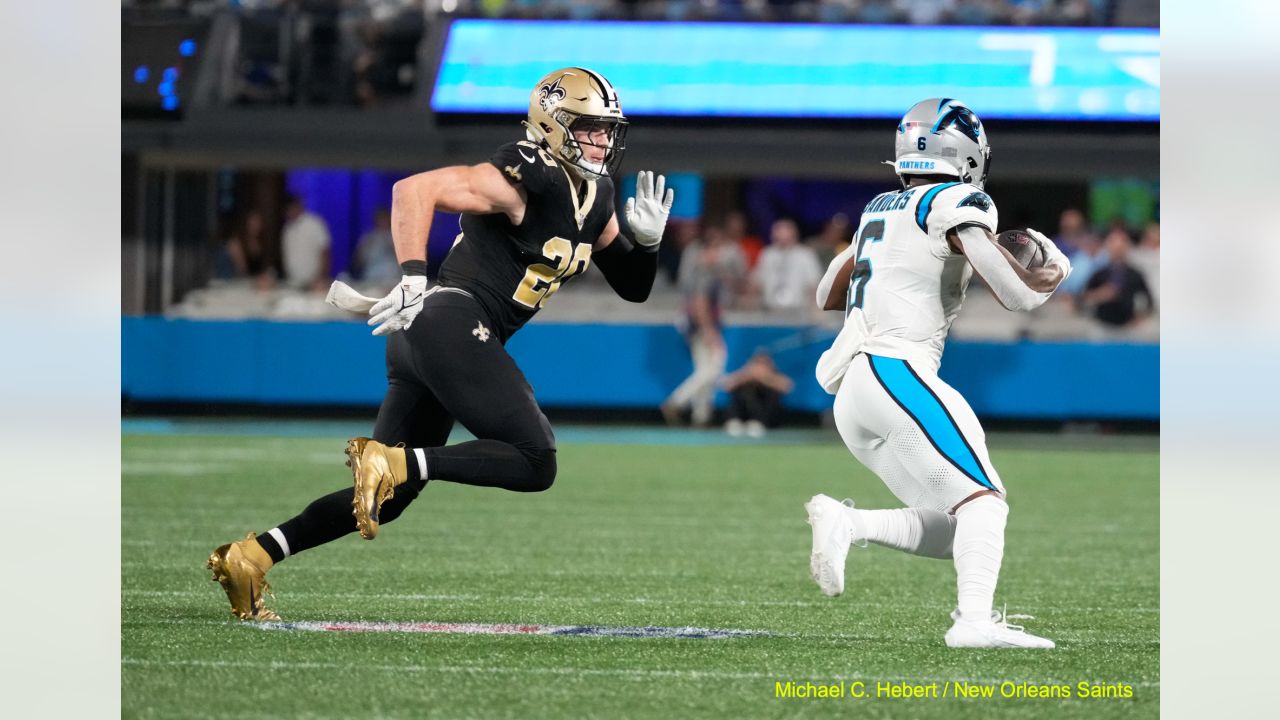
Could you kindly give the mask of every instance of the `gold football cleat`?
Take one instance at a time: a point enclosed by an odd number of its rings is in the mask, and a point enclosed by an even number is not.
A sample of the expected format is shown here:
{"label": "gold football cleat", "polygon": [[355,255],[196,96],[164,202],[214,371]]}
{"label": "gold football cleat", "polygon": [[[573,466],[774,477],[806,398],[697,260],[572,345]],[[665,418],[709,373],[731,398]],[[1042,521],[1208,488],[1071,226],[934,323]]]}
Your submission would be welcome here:
{"label": "gold football cleat", "polygon": [[265,606],[263,595],[272,592],[264,576],[273,564],[267,552],[257,543],[255,533],[249,532],[244,540],[223,545],[214,550],[206,563],[206,567],[213,571],[212,579],[220,583],[230,601],[232,615],[242,621],[280,620],[279,616]]}
{"label": "gold football cleat", "polygon": [[394,489],[405,482],[408,475],[404,448],[390,447],[369,438],[358,437],[350,440],[345,451],[348,457],[346,464],[352,469],[354,484],[353,511],[360,535],[370,541],[376,537],[379,529],[379,512],[383,504],[394,496]]}

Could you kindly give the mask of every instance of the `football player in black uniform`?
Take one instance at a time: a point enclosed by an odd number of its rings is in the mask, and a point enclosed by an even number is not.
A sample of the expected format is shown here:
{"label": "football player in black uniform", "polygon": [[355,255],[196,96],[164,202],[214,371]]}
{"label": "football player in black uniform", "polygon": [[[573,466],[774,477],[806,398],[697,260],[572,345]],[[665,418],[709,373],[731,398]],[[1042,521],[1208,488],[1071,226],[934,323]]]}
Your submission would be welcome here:
{"label": "football player in black uniform", "polygon": [[[374,539],[381,525],[397,518],[429,482],[446,481],[534,493],[550,488],[557,473],[554,435],[526,380],[503,345],[559,288],[595,262],[617,294],[632,302],[647,299],[657,270],[657,249],[674,197],[661,175],[639,172],[636,194],[624,207],[634,240],[621,234],[614,208],[613,177],[623,156],[626,124],[616,91],[603,76],[577,66],[552,72],[538,83],[530,97],[526,140],[501,146],[485,164],[443,168],[402,179],[393,187],[392,228],[396,252],[404,273],[403,281],[369,311],[375,335],[387,335],[388,388],[371,438],[353,438],[345,449],[356,487],[326,495],[274,529],[216,549],[206,563],[230,600],[233,615],[245,621],[278,618],[264,603],[265,574],[275,562],[358,530],[365,539]],[[441,268],[436,285],[427,288],[426,242],[434,210],[462,213],[461,232]],[[445,447],[455,420],[461,423],[478,439]]]}

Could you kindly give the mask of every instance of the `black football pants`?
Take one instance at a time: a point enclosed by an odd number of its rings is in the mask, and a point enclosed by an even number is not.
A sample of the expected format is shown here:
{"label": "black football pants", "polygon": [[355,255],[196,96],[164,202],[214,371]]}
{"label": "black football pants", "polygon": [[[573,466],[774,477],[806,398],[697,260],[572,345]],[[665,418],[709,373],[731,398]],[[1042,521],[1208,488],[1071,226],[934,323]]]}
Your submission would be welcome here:
{"label": "black football pants", "polygon": [[[407,450],[423,447],[427,462],[427,478],[522,492],[538,492],[550,488],[556,476],[555,440],[548,421],[536,403],[531,387],[491,327],[491,321],[473,298],[455,291],[434,291],[425,299],[423,309],[408,330],[390,335],[387,344],[388,389],[377,418],[372,438],[389,446],[403,443]],[[290,555],[336,539],[357,530],[351,511],[352,489],[350,485],[313,501],[301,514],[279,526],[289,540]],[[427,479],[402,484],[380,510],[380,525],[394,521],[419,494]],[[444,447],[456,419],[478,439]]]}

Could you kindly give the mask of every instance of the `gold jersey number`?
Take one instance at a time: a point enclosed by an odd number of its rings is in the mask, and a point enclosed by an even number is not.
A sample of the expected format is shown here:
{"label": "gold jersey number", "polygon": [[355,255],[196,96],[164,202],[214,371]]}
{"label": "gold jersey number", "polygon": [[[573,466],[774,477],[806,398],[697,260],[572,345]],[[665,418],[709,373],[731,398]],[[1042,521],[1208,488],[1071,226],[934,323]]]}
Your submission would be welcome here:
{"label": "gold jersey number", "polygon": [[593,247],[588,243],[580,243],[576,247],[568,240],[554,236],[543,245],[542,254],[552,261],[554,265],[538,263],[529,266],[519,286],[512,297],[515,301],[531,309],[539,309],[559,288],[564,281],[585,271],[589,265]]}

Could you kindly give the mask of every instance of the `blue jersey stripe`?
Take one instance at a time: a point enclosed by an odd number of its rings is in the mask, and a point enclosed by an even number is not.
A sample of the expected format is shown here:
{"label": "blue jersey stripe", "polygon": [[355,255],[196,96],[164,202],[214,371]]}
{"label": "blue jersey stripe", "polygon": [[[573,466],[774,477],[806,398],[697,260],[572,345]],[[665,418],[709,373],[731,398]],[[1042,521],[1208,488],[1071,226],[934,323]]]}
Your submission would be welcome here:
{"label": "blue jersey stripe", "polygon": [[957,182],[950,182],[937,185],[927,191],[922,197],[917,205],[916,216],[916,221],[921,230],[926,233],[928,232],[927,221],[935,197],[942,191],[950,187],[961,184]]}
{"label": "blue jersey stripe", "polygon": [[985,488],[995,489],[972,448],[945,407],[933,392],[912,370],[904,360],[868,355],[872,370],[880,383],[900,407],[909,414],[937,450],[960,471]]}

